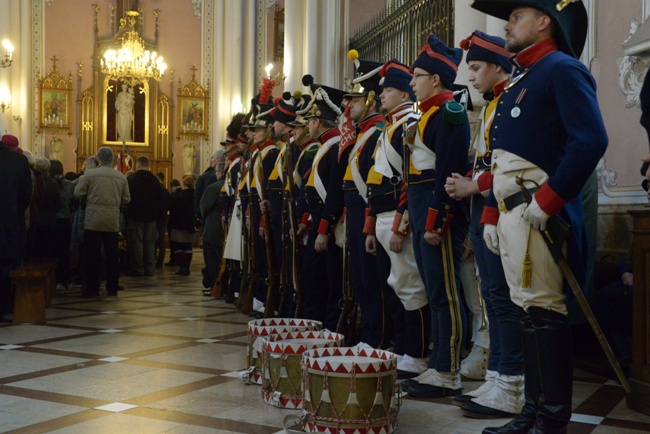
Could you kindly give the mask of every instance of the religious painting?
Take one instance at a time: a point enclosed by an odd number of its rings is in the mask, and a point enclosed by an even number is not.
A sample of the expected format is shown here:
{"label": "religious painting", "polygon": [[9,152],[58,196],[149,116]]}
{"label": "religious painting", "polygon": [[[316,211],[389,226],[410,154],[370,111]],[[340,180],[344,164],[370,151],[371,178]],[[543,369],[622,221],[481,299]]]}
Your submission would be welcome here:
{"label": "religious painting", "polygon": [[70,127],[69,110],[69,90],[64,90],[42,89],[40,94],[39,115],[39,128],[57,128],[66,129]]}
{"label": "religious painting", "polygon": [[179,112],[180,116],[179,121],[179,132],[183,134],[198,135],[203,135],[207,134],[207,106],[205,98],[197,97],[179,97]]}
{"label": "religious painting", "polygon": [[147,81],[133,86],[118,80],[106,79],[103,112],[104,135],[103,140],[104,144],[115,145],[148,146],[148,126],[149,122],[148,109],[149,87]]}

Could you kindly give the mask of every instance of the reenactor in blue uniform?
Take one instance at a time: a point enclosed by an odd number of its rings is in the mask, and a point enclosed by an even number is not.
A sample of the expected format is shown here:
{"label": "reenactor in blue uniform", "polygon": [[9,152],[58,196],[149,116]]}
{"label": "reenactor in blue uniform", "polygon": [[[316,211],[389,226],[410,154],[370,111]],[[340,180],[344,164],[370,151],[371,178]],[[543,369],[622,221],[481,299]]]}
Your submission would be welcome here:
{"label": "reenactor in blue uniform", "polygon": [[[288,216],[285,195],[286,178],[284,174],[284,166],[288,148],[293,159],[298,159],[299,151],[290,136],[294,126],[290,125],[297,117],[296,111],[301,108],[296,105],[293,97],[289,92],[285,92],[282,97],[276,99],[274,108],[271,113],[274,119],[273,128],[280,150],[277,155],[273,169],[268,178],[266,192],[272,225],[273,249],[275,257],[275,263],[276,273],[281,274],[284,269],[291,266],[291,261],[284,262],[287,258],[283,253],[290,243],[287,220]],[[281,299],[286,304],[282,307],[286,311],[288,301],[293,298],[293,294],[284,294],[284,298],[280,297],[275,301],[275,306],[279,308]],[[277,295],[281,296],[280,291],[290,291],[294,285],[289,285],[290,282],[283,282],[287,285],[283,288],[278,287]],[[289,303],[291,312],[293,310],[293,303]],[[278,285],[282,282],[278,278]]]}
{"label": "reenactor in blue uniform", "polygon": [[468,227],[466,206],[449,197],[444,188],[445,180],[454,173],[463,173],[467,165],[470,134],[467,113],[462,105],[454,101],[451,89],[462,57],[462,50],[449,48],[434,35],[430,35],[412,67],[413,77],[411,83],[422,113],[418,122],[410,131],[408,143],[410,150],[407,190],[409,216],[413,231],[414,252],[420,274],[424,282],[431,312],[432,336],[433,347],[427,370],[413,380],[406,380],[406,389],[411,396],[425,398],[460,395],[462,391],[459,369],[462,341],[466,321],[460,295],[460,269],[462,250]]}
{"label": "reenactor in blue uniform", "polygon": [[363,231],[367,205],[367,190],[366,181],[372,158],[380,132],[377,125],[385,123],[385,118],[379,113],[380,103],[379,71],[383,64],[359,59],[356,50],[350,50],[348,57],[354,61],[357,76],[352,82],[354,89],[343,97],[347,100],[346,115],[346,128],[352,133],[342,138],[339,154],[340,164],[345,165],[345,173],[342,184],[346,214],[347,244],[349,252],[349,267],[354,271],[350,276],[352,287],[361,312],[361,326],[359,341],[374,348],[387,348],[391,343],[386,337],[384,327],[388,323],[385,319],[383,302],[376,257],[366,251]]}
{"label": "reenactor in blue uniform", "polygon": [[565,433],[571,415],[572,383],[572,347],[571,330],[567,314],[563,274],[542,237],[542,232],[549,234],[547,226],[554,227],[559,216],[570,223],[569,233],[562,240],[554,235],[554,244],[565,244],[568,261],[579,282],[584,280],[584,263],[581,189],[606,150],[608,140],[597,100],[595,80],[579,59],[586,37],[588,18],[582,1],[536,0],[475,0],[472,6],[478,10],[508,21],[505,30],[506,50],[515,53],[513,73],[497,105],[495,118],[490,129],[493,184],[483,215],[485,241],[488,247],[501,257],[512,300],[527,313],[523,320],[525,376],[525,402],[522,412],[508,424],[499,428],[487,428],[484,433]]}
{"label": "reenactor in blue uniform", "polygon": [[341,187],[345,166],[339,164],[338,154],[341,135],[338,126],[338,120],[342,113],[340,109],[344,92],[330,87],[315,85],[312,75],[303,76],[303,85],[315,88],[313,97],[305,109],[298,112],[307,119],[311,138],[317,140],[320,144],[318,151],[314,157],[312,167],[304,188],[304,198],[311,221],[302,270],[304,297],[303,317],[323,321],[324,327],[332,330],[336,329],[340,311],[338,303],[342,293],[342,267],[341,248],[335,244],[334,228],[343,215],[343,193]]}
{"label": "reenactor in blue uniform", "polygon": [[505,39],[488,35],[477,30],[460,44],[467,53],[466,58],[470,71],[469,80],[488,102],[481,114],[478,132],[473,144],[475,155],[471,178],[466,178],[457,173],[447,180],[446,189],[451,198],[461,200],[471,196],[470,237],[480,276],[481,288],[489,323],[490,352],[485,383],[478,389],[466,395],[454,398],[466,414],[476,418],[503,417],[520,412],[523,405],[524,384],[523,371],[523,352],[519,308],[512,302],[500,257],[491,252],[485,245],[481,221],[484,205],[492,184],[490,139],[489,132],[496,114],[496,108],[512,68],[509,58],[513,55],[504,49]]}
{"label": "reenactor in blue uniform", "polygon": [[[266,243],[273,243],[273,239],[268,240],[263,237],[263,218],[260,205],[263,189],[257,187],[263,183],[265,187],[273,169],[279,150],[273,135],[272,125],[274,121],[271,113],[275,106],[271,104],[260,104],[253,124],[250,128],[253,132],[253,144],[256,148],[251,157],[250,196],[251,203],[250,210],[250,228],[255,237],[255,266],[257,278],[254,295],[257,300],[262,303],[267,303],[268,286],[273,285],[270,278],[272,273],[277,273],[277,268],[274,263],[273,269],[268,268]],[[263,308],[256,302],[253,309],[259,313],[263,312]],[[271,292],[277,297],[277,287],[273,287]],[[275,299],[268,302],[278,302]]]}
{"label": "reenactor in blue uniform", "polygon": [[430,312],[424,284],[418,270],[414,255],[407,208],[408,204],[404,182],[404,137],[407,130],[417,122],[418,116],[413,109],[415,98],[410,83],[412,77],[407,66],[395,60],[390,60],[379,70],[381,91],[380,95],[382,111],[386,113],[386,123],[378,126],[381,132],[366,179],[368,199],[368,214],[364,228],[367,250],[376,254],[379,272],[379,281],[389,286],[383,294],[386,307],[391,310],[394,333],[394,347],[392,351],[397,355],[398,378],[409,378],[426,371],[428,365],[426,357],[431,333]]}

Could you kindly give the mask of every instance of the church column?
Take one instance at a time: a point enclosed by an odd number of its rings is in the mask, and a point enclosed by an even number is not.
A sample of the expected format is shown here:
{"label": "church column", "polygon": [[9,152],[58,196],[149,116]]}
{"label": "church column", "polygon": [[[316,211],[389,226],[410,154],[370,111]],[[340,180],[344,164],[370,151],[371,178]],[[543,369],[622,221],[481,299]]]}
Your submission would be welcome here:
{"label": "church column", "polygon": [[504,28],[506,24],[506,21],[491,16],[487,16],[486,25],[486,33],[490,35],[497,36],[504,38],[505,33]]}
{"label": "church column", "polygon": [[[472,0],[455,0],[454,46],[458,47],[461,41],[471,35],[474,30],[478,30],[485,31],[487,15],[470,7]],[[457,84],[469,85],[469,70],[463,56],[461,64],[459,65],[457,78],[455,82]],[[469,86],[471,97],[473,101],[482,101],[482,96],[471,86]]]}
{"label": "church column", "polygon": [[304,0],[285,0],[285,29],[284,52],[284,69],[283,73],[286,77],[285,84],[285,90],[292,92],[303,88],[301,80],[304,74],[303,65],[304,41],[305,27],[305,4]]}
{"label": "church column", "polygon": [[256,26],[257,9],[254,2],[245,2],[244,19],[244,23],[239,33],[244,49],[244,53],[243,64],[240,66],[243,79],[242,86],[242,103],[246,113],[250,107],[250,99],[257,94],[259,90],[259,83],[257,83],[256,62],[256,33],[252,31]]}
{"label": "church column", "polygon": [[[29,39],[23,44],[21,40],[20,11],[20,4],[13,2],[0,2],[0,40],[9,39],[14,46],[13,62],[10,67],[0,69],[0,94],[10,96],[9,106],[11,107],[0,113],[0,134],[10,133],[18,136],[24,149],[32,149],[28,144],[32,142],[27,137],[23,138],[17,128],[19,125],[12,121],[12,114],[19,115],[21,106],[21,71],[22,63],[30,61],[30,48]],[[0,44],[0,55],[4,56],[6,50]]]}
{"label": "church column", "polygon": [[[320,69],[320,59],[322,54],[322,50],[320,38],[320,26],[322,17],[319,15],[320,9],[320,4],[321,0],[312,0],[305,2],[305,12],[304,21],[306,24],[304,36],[304,42],[303,50],[304,55],[303,60],[303,74],[310,74],[314,76],[316,83],[322,83],[323,79],[323,75]],[[285,39],[288,37],[285,34]]]}
{"label": "church column", "polygon": [[339,88],[341,87],[339,83],[340,50],[339,37],[340,23],[338,19],[339,5],[339,0],[329,0],[325,1],[321,1],[319,17],[321,17],[320,37],[321,45],[321,54],[323,61],[321,65],[322,77],[322,83]]}

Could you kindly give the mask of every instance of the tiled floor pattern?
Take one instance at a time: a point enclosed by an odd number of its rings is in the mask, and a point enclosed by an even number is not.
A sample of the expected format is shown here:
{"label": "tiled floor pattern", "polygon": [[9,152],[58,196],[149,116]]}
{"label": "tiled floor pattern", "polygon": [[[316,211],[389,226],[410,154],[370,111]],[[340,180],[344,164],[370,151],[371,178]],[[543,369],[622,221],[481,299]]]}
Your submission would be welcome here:
{"label": "tiled floor pattern", "polygon": [[[247,318],[225,302],[201,296],[199,263],[197,258],[190,277],[179,277],[169,268],[158,270],[155,277],[123,278],[120,282],[127,288],[115,298],[82,299],[77,286],[59,292],[48,312],[48,322],[42,325],[25,324],[21,325],[0,324],[0,432],[5,433],[110,434],[129,433],[163,433],[174,434],[223,433],[269,434],[282,432],[283,417],[296,411],[278,409],[262,403],[259,386],[245,386],[235,373],[245,367]],[[650,431],[650,417],[626,409],[623,389],[612,381],[577,371],[574,387],[574,415],[569,429],[570,433],[627,434]],[[397,433],[477,433],[487,426],[498,426],[507,420],[484,421],[467,418],[447,398],[428,400],[403,399]],[[479,382],[465,382],[466,391],[479,387]]]}

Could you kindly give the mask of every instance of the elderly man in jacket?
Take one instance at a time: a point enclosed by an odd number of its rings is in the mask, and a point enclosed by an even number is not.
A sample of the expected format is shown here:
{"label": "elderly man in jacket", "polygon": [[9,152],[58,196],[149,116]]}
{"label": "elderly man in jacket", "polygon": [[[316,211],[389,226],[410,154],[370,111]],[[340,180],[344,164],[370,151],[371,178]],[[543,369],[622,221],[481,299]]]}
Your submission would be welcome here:
{"label": "elderly man in jacket", "polygon": [[106,288],[109,296],[116,296],[119,284],[118,243],[118,235],[120,228],[120,207],[130,202],[130,194],[128,184],[124,175],[113,168],[113,151],[108,147],[103,146],[97,151],[97,158],[99,165],[96,169],[87,172],[77,185],[74,192],[75,197],[79,199],[85,198],[84,241],[87,247],[85,254],[88,262],[85,272],[85,279],[86,287],[82,292],[82,296],[93,297],[99,295],[99,279],[102,265],[101,250],[102,244],[104,248],[106,276]]}

